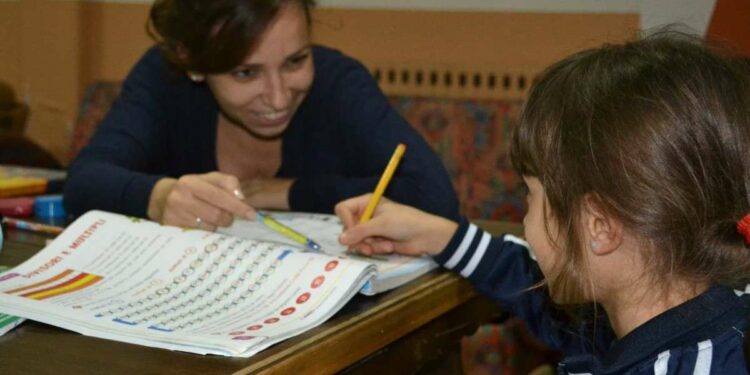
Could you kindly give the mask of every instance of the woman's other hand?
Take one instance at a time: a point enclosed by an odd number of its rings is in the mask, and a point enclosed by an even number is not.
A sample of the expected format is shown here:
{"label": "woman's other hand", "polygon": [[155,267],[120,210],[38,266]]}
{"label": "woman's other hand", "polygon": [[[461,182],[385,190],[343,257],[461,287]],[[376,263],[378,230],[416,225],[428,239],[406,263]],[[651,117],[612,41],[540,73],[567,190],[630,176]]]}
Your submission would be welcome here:
{"label": "woman's other hand", "polygon": [[444,218],[426,213],[417,209],[396,203],[384,198],[379,203],[371,219],[365,223],[359,224],[360,217],[369,203],[372,193],[342,201],[335,206],[336,213],[341,219],[345,229],[339,238],[340,243],[365,255],[394,252],[406,255],[418,256],[426,254],[433,256],[439,254],[446,246],[457,229],[458,224]]}
{"label": "woman's other hand", "polygon": [[204,174],[185,175],[178,179],[166,178],[159,180],[152,191],[149,203],[148,212],[149,218],[163,224],[214,231],[218,227],[230,226],[235,216],[251,219],[255,219],[255,210],[243,200],[239,180],[234,176],[216,172],[211,172]]}

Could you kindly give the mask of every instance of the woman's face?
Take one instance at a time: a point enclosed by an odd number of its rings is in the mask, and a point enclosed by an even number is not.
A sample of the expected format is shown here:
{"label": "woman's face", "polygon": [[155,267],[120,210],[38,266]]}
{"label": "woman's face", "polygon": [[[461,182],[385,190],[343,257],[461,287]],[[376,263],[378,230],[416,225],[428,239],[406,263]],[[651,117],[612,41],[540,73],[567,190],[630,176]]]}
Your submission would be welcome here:
{"label": "woman's face", "polygon": [[291,119],[306,95],[313,81],[314,71],[311,46],[307,20],[303,7],[295,2],[289,2],[283,6],[259,38],[255,48],[246,58],[244,62],[227,73],[208,75],[206,80],[216,99],[225,118],[236,125],[243,127],[252,134],[260,138],[268,139],[279,137],[288,126]]}

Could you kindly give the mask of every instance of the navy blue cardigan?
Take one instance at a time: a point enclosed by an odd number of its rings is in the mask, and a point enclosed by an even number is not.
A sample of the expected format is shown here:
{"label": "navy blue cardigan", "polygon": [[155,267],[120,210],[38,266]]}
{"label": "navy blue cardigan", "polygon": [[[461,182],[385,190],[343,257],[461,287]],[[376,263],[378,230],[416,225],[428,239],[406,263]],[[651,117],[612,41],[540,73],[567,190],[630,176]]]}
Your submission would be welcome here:
{"label": "navy blue cardigan", "polygon": [[527,290],[543,278],[538,265],[533,259],[527,243],[511,235],[494,237],[462,218],[458,229],[444,251],[435,259],[438,263],[468,279],[477,289],[508,311],[523,319],[532,333],[553,348],[565,353],[565,357],[558,367],[558,373],[563,374],[746,374],[743,341],[747,331],[747,320],[750,313],[750,286],[743,291],[735,291],[727,287],[715,286],[704,293],[653,318],[621,338],[617,340],[604,315],[599,316],[595,322],[590,319],[575,324],[553,304],[545,291],[539,288]]}
{"label": "navy blue cardigan", "polygon": [[[288,196],[291,210],[330,213],[338,201],[373,190],[397,144],[405,143],[408,149],[385,195],[390,198],[448,218],[458,218],[458,202],[450,180],[441,162],[427,143],[392,107],[365,68],[359,63],[335,50],[315,45],[313,49],[315,76],[311,89],[282,137],[282,161],[276,177],[296,179]],[[145,218],[151,189],[160,178],[217,171],[216,142],[218,106],[208,87],[202,83],[195,83],[169,69],[160,51],[156,47],[149,49],[124,80],[121,94],[89,143],[70,166],[65,189],[65,206],[75,217],[91,209],[100,209]]]}

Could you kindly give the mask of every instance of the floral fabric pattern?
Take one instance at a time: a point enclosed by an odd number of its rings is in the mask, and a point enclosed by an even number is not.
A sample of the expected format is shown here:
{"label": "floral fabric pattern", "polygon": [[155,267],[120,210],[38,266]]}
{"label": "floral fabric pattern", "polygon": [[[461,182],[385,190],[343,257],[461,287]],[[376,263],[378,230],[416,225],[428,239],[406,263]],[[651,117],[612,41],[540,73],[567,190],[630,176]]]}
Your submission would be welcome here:
{"label": "floral fabric pattern", "polygon": [[76,122],[73,131],[67,160],[72,161],[81,149],[86,145],[96,129],[104,118],[114,101],[120,93],[121,84],[116,82],[98,81],[88,86],[81,104]]}
{"label": "floral fabric pattern", "polygon": [[522,178],[515,173],[510,162],[509,152],[513,127],[518,123],[523,100],[474,100],[399,96],[391,98],[391,102],[407,121],[420,132],[441,158],[453,181],[461,207],[461,213],[471,219],[487,219],[520,222],[524,216],[525,208],[524,198],[525,192]]}

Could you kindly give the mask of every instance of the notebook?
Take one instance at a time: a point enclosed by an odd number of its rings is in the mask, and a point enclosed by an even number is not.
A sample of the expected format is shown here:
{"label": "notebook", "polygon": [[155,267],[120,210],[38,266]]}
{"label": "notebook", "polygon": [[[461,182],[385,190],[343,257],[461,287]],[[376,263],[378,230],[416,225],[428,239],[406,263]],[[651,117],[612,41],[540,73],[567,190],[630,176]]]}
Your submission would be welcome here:
{"label": "notebook", "polygon": [[[389,290],[404,284],[424,274],[438,266],[429,256],[420,258],[398,255],[379,256],[373,257],[355,257],[376,266],[377,274],[364,286],[360,292],[365,295],[372,295]],[[278,221],[290,227],[318,243],[324,253],[336,256],[352,257],[344,246],[338,244],[338,237],[344,227],[336,215],[293,212],[273,212],[273,217]],[[240,220],[235,220],[232,226],[227,228],[220,228],[219,231],[233,236],[264,241],[271,241],[295,245],[295,242],[262,224],[256,221]]]}
{"label": "notebook", "polygon": [[0,274],[0,313],[31,319],[91,336],[135,344],[201,354],[249,357],[273,344],[306,331],[323,323],[359,292],[375,273],[375,266],[358,259],[303,251],[299,246],[269,241],[238,238],[225,234],[160,225],[150,221],[99,211],[92,211],[79,218],[43,249],[25,262]]}

